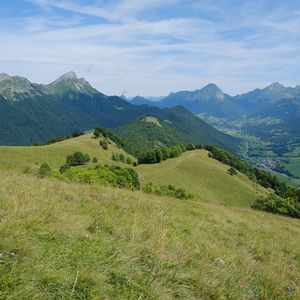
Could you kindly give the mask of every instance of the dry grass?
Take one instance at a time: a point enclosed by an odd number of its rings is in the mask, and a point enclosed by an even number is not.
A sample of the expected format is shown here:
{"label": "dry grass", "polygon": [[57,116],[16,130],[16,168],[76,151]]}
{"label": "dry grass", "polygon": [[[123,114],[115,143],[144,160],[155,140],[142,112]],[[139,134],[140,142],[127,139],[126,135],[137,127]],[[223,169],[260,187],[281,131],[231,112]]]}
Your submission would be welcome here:
{"label": "dry grass", "polygon": [[193,200],[180,201],[175,199],[154,197],[137,192],[86,185],[69,184],[53,179],[38,179],[33,177],[0,172],[0,272],[0,299],[190,299],[300,299],[300,221],[253,211],[247,208],[229,207]]}

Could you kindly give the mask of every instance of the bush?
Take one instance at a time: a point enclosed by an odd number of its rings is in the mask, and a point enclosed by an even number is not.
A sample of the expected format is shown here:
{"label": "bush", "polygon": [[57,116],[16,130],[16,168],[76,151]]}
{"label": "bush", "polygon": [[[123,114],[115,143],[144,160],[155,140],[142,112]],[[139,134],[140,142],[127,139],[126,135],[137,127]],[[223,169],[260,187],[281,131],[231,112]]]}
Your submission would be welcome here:
{"label": "bush", "polygon": [[65,172],[66,170],[70,168],[70,165],[68,164],[64,164],[64,165],[60,167],[59,171],[61,174]]}
{"label": "bush", "polygon": [[300,218],[300,203],[295,200],[291,198],[284,198],[286,199],[276,196],[273,195],[265,198],[264,197],[260,197],[252,204],[251,208],[262,211],[264,211],[276,214],[284,215],[296,218]]}
{"label": "bush", "polygon": [[88,154],[84,154],[80,152],[77,152],[71,155],[67,156],[66,161],[66,163],[70,166],[74,166],[83,165],[88,164],[86,163],[90,161],[90,158]]}
{"label": "bush", "polygon": [[94,163],[98,163],[98,160],[95,156],[92,161]]}
{"label": "bush", "polygon": [[136,171],[132,169],[128,168],[123,168],[116,166],[103,166],[99,165],[92,169],[82,168],[70,168],[65,171],[62,178],[63,179],[74,182],[87,183],[93,184],[92,183],[115,187],[123,188],[127,188],[133,190],[139,190],[140,186],[138,175]]}
{"label": "bush", "polygon": [[112,159],[114,161],[119,161],[119,155],[116,154],[112,154],[111,160]]}
{"label": "bush", "polygon": [[37,174],[40,178],[48,177],[52,175],[52,170],[50,166],[46,163],[43,163],[40,167]]}
{"label": "bush", "polygon": [[105,150],[108,150],[108,143],[105,141],[101,140],[99,143],[101,147]]}
{"label": "bush", "polygon": [[233,176],[238,174],[236,169],[232,167],[230,168],[229,168],[227,172],[229,173],[227,174],[231,174],[229,175]]}
{"label": "bush", "polygon": [[126,162],[127,164],[132,165],[133,162],[131,158],[129,157],[127,157]]}
{"label": "bush", "polygon": [[177,188],[171,185],[155,185],[152,183],[147,183],[142,189],[142,191],[146,193],[153,194],[157,195],[162,196],[174,197],[180,199],[188,199],[193,197],[193,195],[187,192],[182,188]]}
{"label": "bush", "polygon": [[125,157],[123,153],[122,153],[120,154],[119,155],[119,159],[121,162],[125,163]]}

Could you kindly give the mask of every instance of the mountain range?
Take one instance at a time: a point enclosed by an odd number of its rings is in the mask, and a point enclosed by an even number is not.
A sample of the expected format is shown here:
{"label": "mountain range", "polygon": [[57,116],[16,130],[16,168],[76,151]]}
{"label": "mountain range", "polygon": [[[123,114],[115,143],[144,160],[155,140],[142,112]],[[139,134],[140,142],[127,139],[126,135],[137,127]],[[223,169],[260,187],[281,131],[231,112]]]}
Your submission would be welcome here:
{"label": "mountain range", "polygon": [[[243,156],[253,162],[268,169],[279,170],[283,171],[285,175],[291,175],[296,178],[300,177],[300,168],[295,166],[300,166],[300,86],[292,87],[287,87],[277,82],[262,89],[256,89],[247,93],[235,96],[231,96],[225,93],[215,84],[209,84],[201,89],[193,91],[181,91],[170,94],[159,102],[152,102],[152,104],[161,107],[172,107],[180,105],[186,108],[220,130],[235,136],[242,137],[245,143],[245,147],[243,151]],[[146,103],[146,99],[144,99],[142,104]],[[296,185],[300,184],[298,178]]]}
{"label": "mountain range", "polygon": [[[149,116],[154,116],[168,122],[169,134],[168,140],[176,143],[185,141],[197,143],[206,143],[218,146],[233,151],[237,149],[240,141],[219,131],[195,116],[184,107],[168,108],[163,109],[151,106],[136,106],[118,96],[107,96],[96,90],[84,78],[78,78],[74,72],[68,72],[50,84],[46,85],[32,83],[26,78],[4,74],[0,74],[0,145],[26,145],[36,142],[42,142],[50,138],[68,134],[72,132],[89,130],[99,126],[118,129],[119,134],[122,127],[135,120]],[[161,134],[152,137],[156,142],[163,143]]]}
{"label": "mountain range", "polygon": [[295,99],[300,98],[300,84],[293,88],[294,87],[287,87],[277,82],[270,85],[262,89],[256,89],[247,93],[235,96],[231,96],[225,93],[215,84],[211,83],[200,89],[193,91],[186,91],[172,92],[166,97],[159,101],[151,101],[143,97],[139,96],[132,99],[132,104],[141,105],[145,104],[149,105],[153,105],[161,107],[173,107],[179,105],[183,106],[195,114],[205,114],[216,117],[230,119],[238,119],[243,116],[256,113],[259,114],[262,109],[264,109],[271,104],[276,104],[284,99]]}
{"label": "mountain range", "polygon": [[[300,138],[299,124],[300,118],[300,84],[293,88],[285,86],[279,83],[274,83],[262,89],[256,89],[247,93],[231,97],[225,93],[215,84],[209,84],[201,89],[193,91],[181,91],[170,94],[159,102],[152,102],[153,105],[160,107],[174,107],[180,105],[186,108],[195,114],[199,115],[205,119],[219,118],[223,124],[232,126],[232,122],[243,122],[242,126],[244,130],[254,132],[262,137],[265,136],[265,131],[268,130],[269,135],[272,136],[272,131],[278,128],[294,138]],[[140,105],[145,104],[150,105],[150,101],[139,96],[133,103]],[[253,125],[253,120],[269,119],[274,119],[266,125],[264,121]],[[260,128],[263,122],[265,127],[258,130],[257,126]],[[214,126],[219,123],[212,122]]]}

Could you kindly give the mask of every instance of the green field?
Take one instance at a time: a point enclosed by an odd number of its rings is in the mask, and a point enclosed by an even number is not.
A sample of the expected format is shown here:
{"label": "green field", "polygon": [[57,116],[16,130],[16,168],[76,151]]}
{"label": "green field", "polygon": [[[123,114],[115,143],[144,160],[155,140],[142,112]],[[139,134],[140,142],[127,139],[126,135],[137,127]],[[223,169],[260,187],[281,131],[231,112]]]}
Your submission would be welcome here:
{"label": "green field", "polygon": [[197,150],[186,152],[178,158],[167,160],[158,165],[154,164],[150,165],[141,165],[136,168],[140,176],[142,184],[150,182],[158,184],[170,184],[181,187],[194,194],[196,199],[209,202],[220,203],[225,205],[248,206],[260,195],[267,192],[259,186],[250,181],[247,177],[240,173],[236,176],[232,176],[227,173],[229,167],[213,159],[209,158],[207,150]]}
{"label": "green field", "polygon": [[283,163],[283,166],[289,171],[293,174],[298,177],[300,177],[300,157],[296,157],[298,158],[288,158],[288,162],[287,163]]}
{"label": "green field", "polygon": [[184,200],[153,196],[137,191],[105,187],[97,185],[68,183],[54,178],[40,179],[33,175],[22,174],[24,167],[33,168],[43,162],[49,163],[55,169],[64,163],[65,156],[78,150],[98,158],[101,163],[113,163],[110,159],[111,153],[122,150],[111,144],[107,152],[99,147],[99,143],[88,135],[48,146],[38,147],[0,147],[0,299],[109,299],[113,300],[172,299],[300,299],[300,220],[277,216],[252,210],[248,206],[259,194],[267,191],[256,186],[241,174],[231,176],[227,174],[228,167],[210,158],[204,150],[187,151],[179,157],[159,164],[136,166],[142,183],[171,184],[185,188],[194,194],[194,199]]}

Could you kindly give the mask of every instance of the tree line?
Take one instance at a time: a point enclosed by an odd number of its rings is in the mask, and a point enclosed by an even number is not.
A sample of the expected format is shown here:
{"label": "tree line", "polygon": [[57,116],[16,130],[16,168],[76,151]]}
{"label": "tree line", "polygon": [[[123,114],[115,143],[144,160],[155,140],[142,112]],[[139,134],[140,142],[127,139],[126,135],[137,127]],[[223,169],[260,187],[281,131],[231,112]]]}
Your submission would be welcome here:
{"label": "tree line", "polygon": [[193,150],[197,149],[201,149],[201,145],[189,144],[187,145],[178,145],[170,147],[159,147],[141,154],[138,158],[138,163],[141,164],[148,164],[159,163],[162,161],[180,156],[184,152]]}
{"label": "tree line", "polygon": [[253,209],[266,211],[272,213],[284,215],[296,218],[300,218],[300,189],[296,189],[288,186],[274,175],[263,170],[253,167],[248,163],[222,149],[213,146],[204,145],[203,148],[209,151],[209,156],[236,169],[247,176],[251,180],[258,183],[263,187],[273,189],[276,195],[270,195],[266,197],[258,197],[251,206]]}

